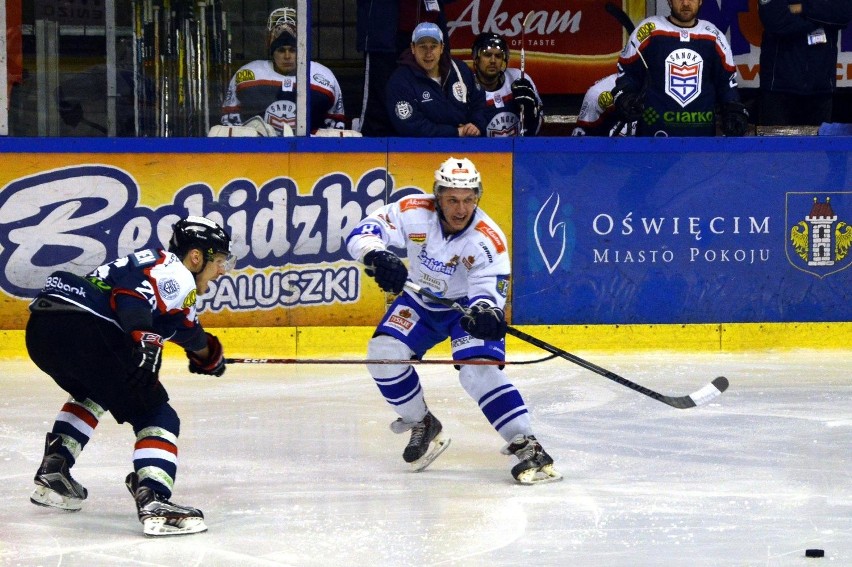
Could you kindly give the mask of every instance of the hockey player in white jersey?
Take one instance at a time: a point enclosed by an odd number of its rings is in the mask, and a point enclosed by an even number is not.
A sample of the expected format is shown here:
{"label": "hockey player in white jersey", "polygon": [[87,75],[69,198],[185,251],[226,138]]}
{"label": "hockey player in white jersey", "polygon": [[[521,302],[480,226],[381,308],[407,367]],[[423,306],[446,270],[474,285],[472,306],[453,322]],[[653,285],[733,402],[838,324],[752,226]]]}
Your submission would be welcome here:
{"label": "hockey player in white jersey", "polygon": [[[506,238],[501,229],[478,205],[483,190],[480,175],[471,160],[450,158],[436,171],[432,195],[410,196],[380,208],[361,221],[348,237],[347,248],[352,257],[363,262],[367,271],[384,291],[399,294],[379,324],[368,346],[368,360],[409,360],[421,358],[431,348],[449,337],[454,360],[504,360],[506,323],[503,310],[509,290],[510,262]],[[518,459],[511,472],[516,481],[526,484],[560,479],[551,459],[533,433],[528,410],[521,396],[499,365],[458,365],[461,385],[506,442],[502,452]],[[412,432],[402,457],[417,471],[425,469],[450,443],[442,434],[442,425],[427,406],[418,373],[413,365],[402,362],[395,364],[375,364],[366,366],[383,396],[400,417],[390,425],[394,433]],[[436,295],[453,300],[468,309],[466,315],[403,289],[408,280]],[[409,268],[388,247],[405,249]]]}
{"label": "hockey player in white jersey", "polygon": [[507,67],[510,54],[506,42],[499,34],[485,32],[478,35],[472,47],[473,70],[477,81],[486,93],[486,118],[488,122],[485,135],[489,137],[502,137],[523,135],[530,136],[537,135],[540,130],[544,117],[542,100],[531,77],[517,69]]}
{"label": "hockey player in white jersey", "polygon": [[635,131],[635,122],[627,124],[620,120],[613,105],[613,97],[611,91],[615,87],[617,74],[613,73],[595,82],[585,94],[572,136],[606,136],[613,137],[632,136]]}
{"label": "hockey player in white jersey", "polygon": [[[280,134],[286,131],[296,129],[296,104],[297,96],[296,61],[297,51],[295,10],[291,8],[280,8],[271,13],[268,25],[269,59],[251,61],[236,71],[231,80],[223,105],[221,123],[225,126],[239,126],[255,116],[260,116]],[[310,82],[311,114],[308,118],[309,128],[312,133],[321,128],[342,129],[346,126],[342,91],[333,71],[321,64],[311,60],[309,70]]]}

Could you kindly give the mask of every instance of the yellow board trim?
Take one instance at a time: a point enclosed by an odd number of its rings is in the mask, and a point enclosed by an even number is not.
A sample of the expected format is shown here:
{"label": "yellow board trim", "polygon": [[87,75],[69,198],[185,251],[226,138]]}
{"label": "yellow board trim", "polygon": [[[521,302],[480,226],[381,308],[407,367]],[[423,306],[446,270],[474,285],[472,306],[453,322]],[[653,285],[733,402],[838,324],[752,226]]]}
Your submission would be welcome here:
{"label": "yellow board trim", "polygon": [[[744,323],[669,325],[588,325],[564,326],[520,325],[518,329],[566,351],[634,352],[641,351],[731,352],[776,349],[849,349],[849,337],[852,332],[852,322],[829,323]],[[233,328],[209,329],[222,340],[228,357],[269,358],[363,358],[374,327],[277,327],[273,328]],[[0,330],[0,358],[27,358],[23,330]],[[533,355],[543,351],[510,335],[507,339],[508,358],[512,360],[515,354]],[[431,353],[436,357],[449,356],[449,344],[445,341]],[[167,345],[166,356],[182,356],[182,351],[174,345]]]}

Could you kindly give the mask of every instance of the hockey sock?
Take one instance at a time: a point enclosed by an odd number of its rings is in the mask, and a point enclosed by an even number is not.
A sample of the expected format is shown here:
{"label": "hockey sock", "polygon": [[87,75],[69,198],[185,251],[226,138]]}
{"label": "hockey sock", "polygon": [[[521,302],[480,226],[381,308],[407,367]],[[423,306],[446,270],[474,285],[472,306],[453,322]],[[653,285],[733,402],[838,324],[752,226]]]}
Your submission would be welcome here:
{"label": "hockey sock", "polygon": [[[372,365],[368,363],[367,368],[384,398],[396,411],[406,423],[418,422],[426,415],[427,410],[418,374],[413,365],[405,364]],[[407,346],[397,339],[386,335],[380,335],[372,338],[368,346],[368,359],[376,359],[407,360],[414,354]]]}
{"label": "hockey sock", "polygon": [[527,435],[531,434],[531,425],[528,411],[520,393],[508,380],[504,372],[493,366],[486,366],[466,365],[460,371],[460,382],[466,391],[478,404],[482,412],[491,424],[498,432],[504,440],[508,441],[519,434]]}
{"label": "hockey sock", "polygon": [[62,447],[60,451],[64,456],[69,467],[73,466],[77,458],[93,435],[101,417],[105,412],[104,408],[89,399],[82,401],[75,400],[73,397],[69,397],[68,401],[64,404],[54,423],[52,432],[62,438]]}
{"label": "hockey sock", "polygon": [[164,404],[160,410],[146,419],[148,423],[139,427],[134,422],[134,430],[136,434],[136,442],[134,447],[133,460],[134,469],[139,477],[139,485],[151,488],[154,492],[167,498],[171,496],[177,469],[177,440],[179,433],[179,420],[176,414],[169,404]]}

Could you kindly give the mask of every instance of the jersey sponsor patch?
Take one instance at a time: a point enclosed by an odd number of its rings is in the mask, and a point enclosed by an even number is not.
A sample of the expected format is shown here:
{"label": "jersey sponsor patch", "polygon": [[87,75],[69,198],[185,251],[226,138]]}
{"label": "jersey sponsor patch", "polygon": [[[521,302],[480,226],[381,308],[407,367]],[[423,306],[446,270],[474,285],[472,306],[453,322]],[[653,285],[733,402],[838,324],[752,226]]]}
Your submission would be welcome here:
{"label": "jersey sponsor patch", "polygon": [[599,96],[597,102],[598,106],[603,110],[609,108],[613,103],[613,97],[611,91],[603,91]]}
{"label": "jersey sponsor patch", "polygon": [[250,81],[255,80],[255,76],[254,72],[250,69],[243,69],[236,72],[235,83],[239,84],[246,81]]}
{"label": "jersey sponsor patch", "polygon": [[703,60],[700,54],[690,49],[679,49],[670,53],[666,60],[666,93],[684,108],[691,102],[700,96],[703,70]]}
{"label": "jersey sponsor patch", "polygon": [[506,250],[506,246],[497,232],[490,227],[485,221],[481,221],[476,225],[475,230],[485,235],[493,244],[497,253],[504,253]]}
{"label": "jersey sponsor patch", "polygon": [[183,308],[190,308],[195,306],[197,298],[197,291],[194,289],[190,291],[190,292],[185,299],[183,304]]}
{"label": "jersey sponsor patch", "polygon": [[411,117],[413,113],[413,109],[411,105],[408,101],[398,101],[395,106],[395,113],[397,117],[401,120],[405,120]]}
{"label": "jersey sponsor patch", "polygon": [[158,282],[158,285],[161,297],[166,300],[171,300],[177,297],[181,287],[178,285],[177,281],[172,278],[167,278]]}
{"label": "jersey sponsor patch", "polygon": [[406,306],[398,306],[389,316],[385,324],[390,327],[394,328],[407,335],[419,319],[419,317],[415,311]]}
{"label": "jersey sponsor patch", "polygon": [[400,211],[402,212],[415,209],[421,209],[434,210],[435,204],[433,200],[429,199],[417,198],[413,198],[403,199],[400,203]]}
{"label": "jersey sponsor patch", "polygon": [[505,299],[508,295],[510,287],[510,280],[509,276],[498,276],[496,284],[496,291]]}
{"label": "jersey sponsor patch", "polygon": [[636,33],[636,37],[639,43],[641,43],[647,39],[656,28],[655,24],[652,22],[647,22],[638,29]]}
{"label": "jersey sponsor patch", "polygon": [[421,245],[426,242],[427,234],[425,233],[410,233],[408,236],[409,240],[417,244]]}

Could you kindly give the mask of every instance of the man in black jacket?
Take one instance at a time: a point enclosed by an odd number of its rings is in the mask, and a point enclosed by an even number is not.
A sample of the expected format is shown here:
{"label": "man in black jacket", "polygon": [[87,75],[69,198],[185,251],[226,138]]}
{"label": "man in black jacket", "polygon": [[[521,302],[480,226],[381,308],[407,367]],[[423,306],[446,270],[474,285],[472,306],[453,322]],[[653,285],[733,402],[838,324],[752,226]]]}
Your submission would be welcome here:
{"label": "man in black jacket", "polygon": [[844,0],[759,0],[759,15],[764,27],[760,59],[760,88],[761,94],[760,123],[764,125],[818,125],[832,120],[832,97],[836,87],[838,33],[852,21],[852,2]]}

